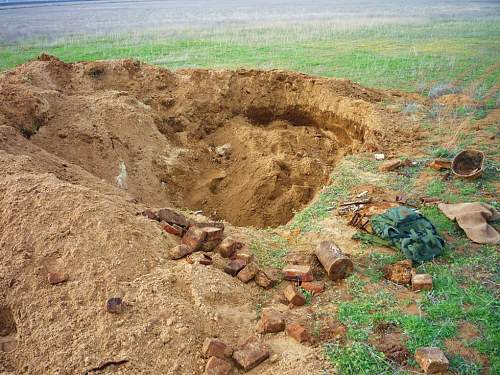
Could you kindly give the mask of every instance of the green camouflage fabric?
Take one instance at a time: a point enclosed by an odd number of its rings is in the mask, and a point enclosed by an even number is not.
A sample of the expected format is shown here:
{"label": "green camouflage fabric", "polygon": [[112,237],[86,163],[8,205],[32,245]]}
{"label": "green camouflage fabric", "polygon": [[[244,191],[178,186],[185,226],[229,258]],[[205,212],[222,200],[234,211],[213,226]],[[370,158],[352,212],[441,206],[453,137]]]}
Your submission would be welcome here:
{"label": "green camouflage fabric", "polygon": [[443,253],[445,241],[439,235],[431,222],[419,213],[409,207],[403,206],[389,209],[382,214],[372,216],[371,221],[371,225],[375,234],[391,242],[394,246],[402,251],[407,258],[419,263],[430,260]]}

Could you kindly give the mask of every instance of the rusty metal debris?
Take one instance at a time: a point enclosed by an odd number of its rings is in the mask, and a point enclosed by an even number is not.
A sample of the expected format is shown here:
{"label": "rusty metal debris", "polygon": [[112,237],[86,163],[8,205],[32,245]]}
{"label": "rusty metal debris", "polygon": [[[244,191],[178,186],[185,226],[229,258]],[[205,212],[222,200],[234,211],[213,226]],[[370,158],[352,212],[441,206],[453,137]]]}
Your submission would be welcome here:
{"label": "rusty metal debris", "polygon": [[367,231],[367,227],[370,222],[370,218],[366,216],[360,212],[355,212],[354,214],[348,223],[348,225],[350,225],[355,227],[361,230]]}

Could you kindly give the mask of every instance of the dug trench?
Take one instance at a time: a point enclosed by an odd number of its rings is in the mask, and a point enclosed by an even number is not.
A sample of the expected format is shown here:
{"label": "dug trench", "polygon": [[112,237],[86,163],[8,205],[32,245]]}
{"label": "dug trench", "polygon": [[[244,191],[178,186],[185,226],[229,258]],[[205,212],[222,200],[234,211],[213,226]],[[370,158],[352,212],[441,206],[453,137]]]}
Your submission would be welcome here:
{"label": "dug trench", "polygon": [[[402,145],[409,137],[404,118],[385,109],[384,102],[398,94],[364,88],[347,80],[318,78],[284,71],[225,70],[217,71],[195,69],[171,71],[130,60],[68,64],[44,54],[37,59],[0,75],[0,298],[2,325],[13,344],[0,353],[0,370],[21,373],[80,373],[118,363],[132,373],[201,374],[206,361],[198,352],[205,338],[218,335],[231,345],[254,331],[253,307],[263,296],[252,284],[237,283],[218,269],[169,260],[165,255],[179,240],[137,213],[147,208],[174,207],[190,212],[200,210],[210,220],[226,220],[226,232],[235,233],[240,226],[267,227],[285,224],[311,201],[324,186],[335,163],[346,155],[363,151],[386,152]],[[257,374],[295,374],[308,369],[313,374],[321,366],[306,355],[314,350],[279,339],[272,345],[286,360],[259,366]],[[128,303],[122,316],[114,318],[102,311],[105,299],[119,295]],[[47,283],[48,272],[63,272],[69,275],[67,282],[53,286]]]}
{"label": "dug trench", "polygon": [[43,56],[38,60],[3,75],[0,95],[3,103],[0,118],[1,124],[15,127],[33,144],[69,163],[73,163],[110,184],[118,183],[140,202],[157,207],[170,206],[199,211],[215,219],[223,219],[237,226],[267,227],[285,224],[308,203],[328,180],[329,173],[337,160],[347,154],[367,149],[371,151],[378,149],[391,123],[374,105],[387,97],[383,93],[363,88],[346,80],[326,80],[287,72],[186,70],[174,73],[133,61],[66,64],[50,56]]}

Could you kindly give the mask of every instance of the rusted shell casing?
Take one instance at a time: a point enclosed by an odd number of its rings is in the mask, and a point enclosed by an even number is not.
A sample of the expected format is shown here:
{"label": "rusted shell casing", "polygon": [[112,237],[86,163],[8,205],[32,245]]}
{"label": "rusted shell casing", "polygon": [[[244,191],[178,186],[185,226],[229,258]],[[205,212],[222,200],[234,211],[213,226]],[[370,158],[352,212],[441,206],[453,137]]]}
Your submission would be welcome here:
{"label": "rusted shell casing", "polygon": [[331,242],[327,241],[322,241],[315,251],[316,256],[325,269],[328,276],[331,280],[337,280],[345,278],[351,274],[353,270],[353,263],[351,259],[344,254],[338,246]]}

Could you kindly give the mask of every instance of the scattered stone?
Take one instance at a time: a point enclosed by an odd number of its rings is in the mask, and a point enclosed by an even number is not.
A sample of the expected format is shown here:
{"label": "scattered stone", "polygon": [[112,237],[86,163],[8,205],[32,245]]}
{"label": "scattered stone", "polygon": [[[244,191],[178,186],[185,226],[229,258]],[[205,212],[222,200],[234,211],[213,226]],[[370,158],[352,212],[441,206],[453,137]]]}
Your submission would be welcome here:
{"label": "scattered stone", "polygon": [[232,148],[231,144],[229,143],[222,145],[215,148],[215,151],[218,156],[222,157],[229,156],[231,152]]}
{"label": "scattered stone", "polygon": [[444,159],[436,159],[429,163],[428,167],[438,170],[447,169],[451,169],[452,162],[448,160]]}
{"label": "scattered stone", "polygon": [[322,241],[316,249],[315,253],[318,259],[323,266],[329,278],[334,281],[345,278],[351,274],[353,270],[353,263],[351,259],[343,253],[341,249],[337,245],[332,242],[326,241]]}
{"label": "scattered stone", "polygon": [[181,244],[188,246],[191,250],[191,252],[199,251],[206,239],[206,232],[200,228],[194,227],[192,225],[189,229],[181,239]]}
{"label": "scattered stone", "polygon": [[153,211],[149,209],[147,209],[142,212],[143,217],[144,216],[147,217],[147,218],[152,220],[159,221],[158,215]]}
{"label": "scattered stone", "polygon": [[378,169],[380,170],[378,171],[384,172],[393,171],[397,169],[403,165],[402,161],[398,159],[392,159],[394,160],[389,160],[381,164]]}
{"label": "scattered stone", "polygon": [[230,348],[226,344],[220,340],[216,338],[206,338],[203,344],[202,350],[203,354],[206,358],[211,357],[217,357],[222,359],[226,358],[230,358],[232,353]]}
{"label": "scattered stone", "polygon": [[208,227],[201,227],[202,231],[206,233],[205,238],[206,241],[212,241],[217,240],[222,241],[223,237],[224,228],[216,227],[212,227],[206,226]]}
{"label": "scattered stone", "polygon": [[111,297],[113,298],[109,298],[106,302],[105,309],[106,307],[107,312],[117,314],[122,312],[124,307],[123,301],[122,298],[116,297]]}
{"label": "scattered stone", "polygon": [[445,355],[439,348],[435,347],[423,347],[417,349],[415,353],[415,360],[426,374],[430,374],[443,373],[447,371],[449,366],[449,362]]}
{"label": "scattered stone", "polygon": [[170,249],[168,254],[170,259],[176,260],[182,258],[187,255],[191,254],[194,251],[189,246],[184,244],[180,244]]}
{"label": "scattered stone", "polygon": [[243,370],[248,371],[257,366],[264,361],[269,357],[269,350],[266,345],[261,342],[257,337],[251,335],[244,343],[240,348],[233,353],[233,358],[236,362],[239,367],[243,368]]}
{"label": "scattered stone", "polygon": [[306,303],[306,299],[302,292],[297,289],[294,284],[289,284],[284,290],[284,295],[287,300],[287,301],[296,306],[301,306],[305,304]]}
{"label": "scattered stone", "polygon": [[173,225],[163,222],[165,223],[162,223],[163,230],[164,230],[168,233],[172,234],[176,236],[182,237],[183,235],[183,231],[181,227],[175,224],[171,224]]}
{"label": "scattered stone", "polygon": [[279,359],[279,355],[276,353],[275,353],[271,355],[269,359],[271,363],[276,363]]}
{"label": "scattered stone", "polygon": [[266,271],[260,270],[255,276],[255,283],[265,289],[269,289],[273,287],[276,283],[276,280],[273,280],[271,276]]}
{"label": "scattered stone", "polygon": [[258,333],[277,333],[285,330],[285,321],[282,313],[274,309],[270,308],[263,309],[260,321],[258,323],[256,328]]}
{"label": "scattered stone", "polygon": [[230,237],[227,237],[219,244],[217,250],[222,257],[226,258],[230,258],[238,249],[242,247],[242,243],[235,240]]}
{"label": "scattered stone", "polygon": [[412,267],[412,260],[404,260],[395,263],[391,265],[384,266],[384,274],[385,278],[395,283],[405,285],[411,283],[412,273],[411,275]]}
{"label": "scattered stone", "polygon": [[323,282],[318,282],[320,281],[314,282],[315,281],[311,282],[302,282],[301,287],[306,290],[314,294],[315,295],[322,293],[324,291],[325,285]]}
{"label": "scattered stone", "polygon": [[313,275],[311,271],[311,267],[307,265],[288,265],[282,270],[283,274],[284,280],[308,282],[313,280]]}
{"label": "scattered stone", "polygon": [[297,323],[291,323],[286,327],[286,331],[289,336],[293,338],[300,343],[310,341],[311,337],[309,332],[307,328]]}
{"label": "scattered stone", "polygon": [[252,262],[248,264],[237,274],[237,276],[242,282],[247,283],[254,278],[259,271],[259,267],[258,266],[255,262]]}
{"label": "scattered stone", "polygon": [[381,153],[376,153],[375,155],[374,153],[374,158],[377,160],[383,160],[385,159],[385,155]]}
{"label": "scattered stone", "polygon": [[255,258],[252,252],[247,248],[244,248],[240,249],[234,254],[232,258],[235,259],[240,259],[246,262],[247,263],[253,262]]}
{"label": "scattered stone", "polygon": [[167,208],[163,208],[159,210],[157,215],[160,221],[162,221],[166,222],[170,224],[175,224],[182,227],[186,227],[185,228],[189,227],[189,222],[187,218],[183,215],[173,210]]}
{"label": "scattered stone", "polygon": [[69,280],[69,276],[67,273],[57,272],[49,272],[48,275],[48,282],[52,285],[54,285],[65,282]]}
{"label": "scattered stone", "polygon": [[413,291],[428,290],[432,290],[433,284],[432,276],[428,274],[417,274],[413,275],[411,280],[412,288]]}
{"label": "scattered stone", "polygon": [[238,272],[246,266],[246,262],[244,260],[238,259],[233,259],[235,260],[231,260],[224,268],[224,271],[234,277],[238,274]]}
{"label": "scattered stone", "polygon": [[199,261],[200,264],[205,265],[212,265],[213,263],[213,259],[209,256],[205,254],[203,254],[203,256]]}
{"label": "scattered stone", "polygon": [[219,239],[216,239],[212,240],[203,242],[200,248],[200,251],[209,252],[213,251],[220,243],[222,241]]}
{"label": "scattered stone", "polygon": [[210,357],[206,365],[205,370],[205,375],[230,375],[232,372],[232,364],[227,361],[217,357]]}

